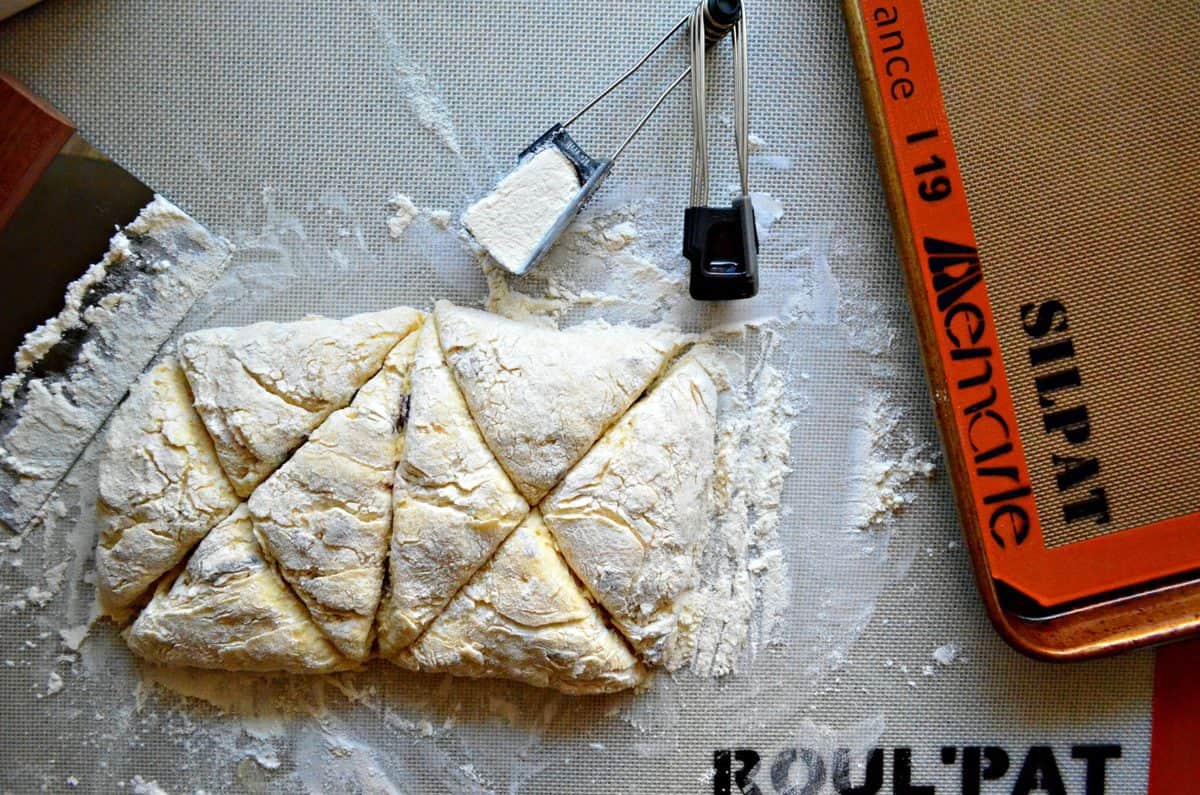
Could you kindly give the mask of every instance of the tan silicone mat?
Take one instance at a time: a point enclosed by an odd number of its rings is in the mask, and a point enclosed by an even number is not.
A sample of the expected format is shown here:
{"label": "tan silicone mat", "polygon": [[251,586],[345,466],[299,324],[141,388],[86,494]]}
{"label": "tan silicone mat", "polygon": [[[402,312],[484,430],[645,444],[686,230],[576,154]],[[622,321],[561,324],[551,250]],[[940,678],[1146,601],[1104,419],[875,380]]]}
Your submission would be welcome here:
{"label": "tan silicone mat", "polygon": [[[928,25],[1028,462],[1046,544],[1052,547],[1200,511],[1200,235],[1200,77],[1194,48],[1200,37],[1200,6],[1193,2],[1024,4],[995,0],[966,4],[936,0],[926,3]],[[1056,475],[1098,462],[1096,474],[1060,487]],[[1054,412],[1086,408],[1087,439],[1078,414],[1062,416],[1071,428],[1055,425]],[[1048,346],[1069,341],[1074,355],[1058,358]],[[1092,489],[1104,490],[1104,522]],[[1038,363],[1035,348],[1054,359]],[[1037,311],[1053,312],[1039,325]]]}

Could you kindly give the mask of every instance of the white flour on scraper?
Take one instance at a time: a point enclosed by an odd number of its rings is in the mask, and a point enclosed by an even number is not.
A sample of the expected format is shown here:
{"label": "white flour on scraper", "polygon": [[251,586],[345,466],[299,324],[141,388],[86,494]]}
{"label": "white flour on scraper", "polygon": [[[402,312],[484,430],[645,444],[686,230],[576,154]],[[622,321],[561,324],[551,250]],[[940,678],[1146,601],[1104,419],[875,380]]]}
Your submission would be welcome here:
{"label": "white flour on scraper", "polygon": [[24,533],[133,380],[153,358],[195,302],[224,270],[231,256],[228,241],[214,236],[166,199],[156,196],[127,227],[116,232],[104,257],[68,286],[61,311],[27,335],[15,357],[15,371],[0,384],[0,524]]}

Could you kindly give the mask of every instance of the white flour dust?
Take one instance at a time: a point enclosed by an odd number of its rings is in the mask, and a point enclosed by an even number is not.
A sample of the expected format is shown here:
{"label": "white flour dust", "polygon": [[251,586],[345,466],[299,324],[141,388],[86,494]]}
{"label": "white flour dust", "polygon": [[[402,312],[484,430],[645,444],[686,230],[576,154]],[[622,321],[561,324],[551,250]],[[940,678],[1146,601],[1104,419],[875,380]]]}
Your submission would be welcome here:
{"label": "white flour dust", "polygon": [[389,777],[387,773],[376,759],[374,750],[362,744],[343,737],[321,733],[307,732],[304,737],[297,774],[298,779],[308,792],[357,792],[384,795],[399,795],[402,791]]}
{"label": "white flour dust", "polygon": [[[785,214],[784,204],[769,193],[764,191],[751,191],[749,195],[754,210],[756,231],[760,245],[767,240],[771,233],[771,229]],[[737,184],[727,185],[728,197],[731,201],[741,195],[741,187]]]}
{"label": "white flour dust", "polygon": [[[912,485],[918,480],[932,478],[935,469],[930,450],[921,445],[905,444],[897,436],[902,413],[882,392],[872,392],[867,395],[856,418],[851,453],[856,470],[851,483],[847,504],[848,526],[856,531],[882,526],[892,516],[899,513],[913,498]],[[892,451],[898,446],[902,449],[897,453]]]}
{"label": "white flour dust", "polygon": [[133,777],[129,783],[131,792],[135,795],[167,795],[167,792],[159,784],[156,780],[145,780],[142,776],[138,775]]}
{"label": "white flour dust", "polygon": [[789,603],[790,589],[779,534],[783,481],[787,474],[791,431],[795,413],[785,400],[783,375],[766,361],[777,340],[768,335],[755,360],[748,362],[735,354],[727,354],[718,424],[718,447],[714,486],[715,521],[700,561],[700,586],[682,605],[679,631],[667,665],[673,670],[686,667],[699,676],[723,676],[738,672],[760,647],[771,642]]}
{"label": "white flour dust", "polygon": [[396,192],[387,201],[387,205],[392,214],[386,219],[386,223],[389,236],[394,240],[402,240],[411,225],[419,218],[423,217],[435,228],[442,231],[447,231],[453,222],[453,215],[447,210],[428,210],[418,207],[412,198],[402,193]]}
{"label": "white flour dust", "polygon": [[637,200],[626,203],[610,203],[589,207],[565,233],[536,270],[524,278],[513,277],[481,256],[488,282],[487,309],[514,318],[555,325],[565,317],[645,324],[664,320],[678,322],[680,318],[674,311],[687,295],[686,275],[680,266],[660,256],[662,233],[652,221],[647,204]]}
{"label": "white flour dust", "polygon": [[447,105],[423,68],[409,58],[377,8],[372,8],[371,13],[378,33],[383,41],[394,80],[405,103],[413,115],[419,127],[434,135],[446,149],[456,156],[461,157],[462,153],[457,132]]}
{"label": "white flour dust", "polygon": [[765,240],[771,229],[783,216],[785,211],[782,203],[768,193],[755,191],[750,194],[751,202],[754,209],[756,230],[760,241]]}
{"label": "white flour dust", "polygon": [[955,643],[947,643],[935,649],[931,656],[940,666],[951,666],[955,661],[960,659],[961,651],[961,647]]}
{"label": "white flour dust", "polygon": [[178,667],[156,666],[138,662],[138,679],[135,691],[136,703],[140,709],[156,691],[166,692],[205,703],[262,733],[266,724],[278,724],[292,716],[304,715],[318,717],[325,715],[328,698],[337,686],[337,677],[294,677],[246,674]]}
{"label": "white flour dust", "polygon": [[763,138],[753,133],[748,138],[751,170],[761,165],[775,171],[789,171],[793,166],[793,159],[788,155],[770,151],[773,147]]}

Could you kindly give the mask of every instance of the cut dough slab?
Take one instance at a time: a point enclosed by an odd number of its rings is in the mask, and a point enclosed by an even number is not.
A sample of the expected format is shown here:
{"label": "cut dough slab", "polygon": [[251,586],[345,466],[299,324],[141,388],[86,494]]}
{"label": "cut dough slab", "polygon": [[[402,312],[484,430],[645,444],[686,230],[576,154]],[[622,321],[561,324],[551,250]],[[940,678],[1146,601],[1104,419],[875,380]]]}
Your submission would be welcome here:
{"label": "cut dough slab", "polygon": [[353,667],[356,663],[342,656],[312,621],[306,609],[261,554],[247,508],[243,505],[207,535],[173,584],[164,583],[124,636],[129,646],[139,656],[153,663],[240,671],[310,673],[334,671]]}
{"label": "cut dough slab", "polygon": [[350,405],[331,414],[289,460],[255,490],[248,503],[257,536],[265,552],[307,606],[315,622],[344,655],[360,661],[370,652],[372,626],[380,599],[390,527],[393,479],[400,453],[410,373],[418,335],[411,334],[391,351],[379,372],[364,385]]}
{"label": "cut dough slab", "polygon": [[604,436],[542,504],[543,515],[568,563],[648,663],[659,663],[677,624],[676,602],[695,585],[697,546],[710,523],[710,489],[715,460],[715,416],[717,391],[709,374],[690,356],[671,369],[643,400],[634,405]]}
{"label": "cut dough slab", "polygon": [[435,318],[446,359],[488,445],[520,491],[532,505],[543,497],[650,384],[682,342],[681,335],[654,329],[585,325],[562,331],[531,326],[482,311],[459,307],[443,301],[436,304]]}
{"label": "cut dough slab", "polygon": [[389,561],[389,591],[380,610],[378,626],[381,649],[386,656],[394,654],[412,642],[527,514],[529,507],[506,476],[478,431],[443,357],[432,318],[422,327],[412,374],[411,406],[405,435],[404,452],[396,475],[393,529]]}
{"label": "cut dough slab", "polygon": [[395,660],[401,665],[419,670],[473,677],[503,677],[574,694],[603,693],[633,688],[645,680],[646,672],[621,639],[603,620],[560,556],[537,510],[500,546],[493,559],[483,566],[418,640]]}
{"label": "cut dough slab", "polygon": [[109,614],[117,614],[137,600],[162,575],[177,565],[209,529],[234,510],[239,500],[221,468],[214,447],[192,405],[192,397],[182,370],[176,360],[167,358],[149,371],[136,384],[109,424],[99,465],[99,506],[101,530],[96,552],[97,584],[101,603]]}
{"label": "cut dough slab", "polygon": [[180,357],[195,399],[195,405],[215,443],[218,457],[239,495],[244,498],[286,459],[330,413],[347,405],[359,388],[379,369],[387,353],[421,323],[421,312],[400,307],[338,320],[318,318],[283,324],[267,322],[239,328],[216,328],[191,333],[180,339]]}

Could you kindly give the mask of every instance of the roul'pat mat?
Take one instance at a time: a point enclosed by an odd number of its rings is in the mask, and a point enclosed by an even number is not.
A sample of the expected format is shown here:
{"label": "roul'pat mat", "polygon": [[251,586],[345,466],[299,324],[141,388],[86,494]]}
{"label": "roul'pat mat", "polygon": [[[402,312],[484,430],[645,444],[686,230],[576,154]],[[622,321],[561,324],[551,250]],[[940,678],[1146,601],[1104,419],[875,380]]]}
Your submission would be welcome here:
{"label": "roul'pat mat", "polygon": [[1200,38],[1200,7],[1182,0],[1133,6],[1114,2],[1032,6],[996,0],[966,5],[938,0],[845,0],[844,9],[961,516],[983,598],[998,629],[1017,649],[1042,658],[1077,659],[1182,637],[1200,630],[1200,228],[1200,76],[1194,68],[1194,46]]}
{"label": "roul'pat mat", "polygon": [[49,497],[140,372],[146,367],[191,307],[223,271],[230,258],[230,246],[86,142],[65,117],[13,79],[0,72],[0,271],[6,288],[0,292],[0,506],[0,523],[21,531],[37,517]]}

